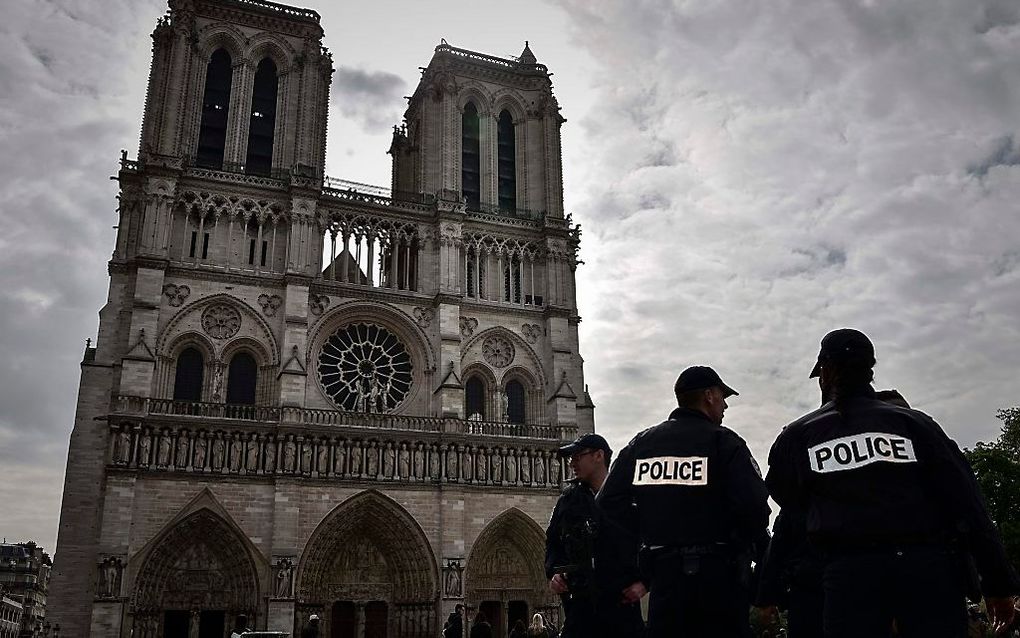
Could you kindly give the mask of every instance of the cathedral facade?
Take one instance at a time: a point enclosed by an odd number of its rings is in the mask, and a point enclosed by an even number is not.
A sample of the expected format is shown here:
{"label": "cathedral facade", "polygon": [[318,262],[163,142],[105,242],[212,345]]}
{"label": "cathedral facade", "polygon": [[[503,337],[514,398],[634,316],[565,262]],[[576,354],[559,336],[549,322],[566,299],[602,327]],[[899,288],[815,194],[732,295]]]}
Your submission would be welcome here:
{"label": "cathedral facade", "polygon": [[172,0],[152,35],[152,61],[137,159],[120,158],[117,240],[109,266],[110,286],[95,345],[86,349],[68,458],[50,599],[50,615],[66,637],[223,638],[240,613],[256,628],[299,634],[312,613],[320,616],[324,637],[436,637],[456,603],[485,612],[501,638],[510,624],[539,610],[556,620],[557,602],[547,590],[543,569],[544,528],[566,470],[554,451],[562,442],[593,429],[593,407],[583,381],[574,286],[579,231],[563,213],[559,110],[547,71],[526,46],[520,58],[505,59],[439,44],[420,80],[390,147],[394,168],[388,189],[347,182],[323,175],[332,62],[317,13],[262,0]]}

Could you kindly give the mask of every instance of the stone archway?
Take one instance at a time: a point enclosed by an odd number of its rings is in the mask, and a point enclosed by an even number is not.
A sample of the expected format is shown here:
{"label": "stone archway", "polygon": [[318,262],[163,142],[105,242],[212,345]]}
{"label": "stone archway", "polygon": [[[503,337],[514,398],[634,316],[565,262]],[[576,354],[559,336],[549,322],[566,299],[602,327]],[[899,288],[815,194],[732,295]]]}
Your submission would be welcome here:
{"label": "stone archway", "polygon": [[323,619],[322,636],[365,638],[384,635],[393,638],[431,638],[437,634],[438,577],[435,557],[424,533],[410,514],[396,502],[376,491],[370,490],[356,495],[338,506],[321,521],[309,540],[300,561],[297,586],[299,608],[302,613],[316,612]]}
{"label": "stone archway", "polygon": [[466,604],[471,613],[483,611],[493,627],[494,638],[505,638],[516,619],[529,617],[539,611],[549,620],[558,624],[558,603],[549,592],[544,571],[545,533],[535,521],[519,509],[512,508],[505,511],[492,520],[473,543],[465,571]]}
{"label": "stone archway", "polygon": [[243,539],[229,523],[210,509],[202,508],[177,522],[152,544],[139,569],[134,588],[134,636],[145,638],[221,638],[237,614],[244,614],[255,624],[259,598],[259,580],[256,562]]}

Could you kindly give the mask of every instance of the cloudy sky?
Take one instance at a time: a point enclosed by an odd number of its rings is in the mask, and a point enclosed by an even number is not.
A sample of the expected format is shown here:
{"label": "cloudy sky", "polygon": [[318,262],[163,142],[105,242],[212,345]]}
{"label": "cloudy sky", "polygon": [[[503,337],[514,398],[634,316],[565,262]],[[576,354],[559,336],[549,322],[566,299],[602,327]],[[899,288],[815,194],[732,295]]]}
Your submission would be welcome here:
{"label": "cloudy sky", "polygon": [[[551,71],[564,116],[565,204],[584,228],[580,290],[582,346],[598,427],[617,448],[639,429],[664,418],[672,404],[671,384],[683,366],[712,364],[742,395],[732,401],[726,423],[744,435],[761,462],[779,427],[817,404],[817,388],[806,378],[823,333],[846,324],[866,331],[877,344],[877,385],[898,388],[916,406],[934,415],[963,446],[997,436],[996,408],[1020,404],[1020,5],[1011,0],[695,0],[526,0],[521,2],[376,0],[368,3],[305,2],[320,13],[335,63],[326,172],[375,185],[389,183],[388,134],[438,40],[498,55],[517,55],[526,40]],[[152,27],[166,6],[158,0],[28,0],[6,4],[0,33],[0,266],[0,534],[11,540],[36,539],[48,549],[54,546],[63,473],[85,338],[95,336],[114,238],[117,156],[122,147],[136,154]]]}

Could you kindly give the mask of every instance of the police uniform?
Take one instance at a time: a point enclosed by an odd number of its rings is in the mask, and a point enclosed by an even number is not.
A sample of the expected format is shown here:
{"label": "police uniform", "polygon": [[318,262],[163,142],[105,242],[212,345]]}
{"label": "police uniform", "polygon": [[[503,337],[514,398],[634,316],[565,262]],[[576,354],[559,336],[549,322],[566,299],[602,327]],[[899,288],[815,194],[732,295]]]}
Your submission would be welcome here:
{"label": "police uniform", "polygon": [[[749,573],[753,547],[767,536],[769,513],[766,490],[756,465],[743,439],[731,430],[715,423],[700,411],[681,407],[672,412],[667,421],[641,432],[622,450],[597,498],[607,516],[618,521],[630,521],[642,547],[642,579],[650,585],[649,616],[650,637],[702,637],[724,638],[749,636]],[[716,386],[735,395],[710,368],[702,368],[700,388]]]}
{"label": "police uniform", "polygon": [[[902,637],[948,638],[966,635],[965,581],[960,553],[954,546],[953,539],[962,538],[977,564],[985,596],[1005,596],[1017,591],[1017,584],[965,457],[932,418],[920,412],[879,401],[870,385],[843,389],[837,403],[829,402],[786,427],[770,450],[767,487],[780,507],[804,512],[807,537],[823,557],[824,627],[826,638],[886,636],[894,619]],[[860,333],[848,330],[836,339],[843,354],[860,348],[874,362],[870,341]],[[817,374],[827,348],[825,339],[813,377]]]}
{"label": "police uniform", "polygon": [[[621,603],[623,589],[639,580],[637,565],[637,548],[627,532],[605,517],[595,501],[595,495],[590,486],[575,479],[568,482],[554,508],[546,534],[545,576],[550,579],[556,574],[566,572],[570,591],[562,596],[565,615],[561,638],[639,638],[644,628],[639,605]],[[609,446],[601,436],[585,434],[572,444],[561,448],[560,455],[569,455],[582,448],[601,449],[609,454]]]}

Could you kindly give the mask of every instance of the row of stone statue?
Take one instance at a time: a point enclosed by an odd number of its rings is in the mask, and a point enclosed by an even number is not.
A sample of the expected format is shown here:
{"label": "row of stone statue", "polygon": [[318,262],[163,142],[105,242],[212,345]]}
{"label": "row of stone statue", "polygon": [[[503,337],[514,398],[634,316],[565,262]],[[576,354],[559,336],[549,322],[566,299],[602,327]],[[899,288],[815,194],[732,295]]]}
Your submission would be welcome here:
{"label": "row of stone statue", "polygon": [[229,432],[164,428],[156,429],[131,423],[121,423],[111,426],[110,460],[113,465],[153,470],[169,470],[248,475],[296,475],[356,479],[431,482],[462,482],[517,485],[559,485],[565,469],[554,448],[540,449],[509,446],[484,446],[465,443],[361,439],[293,434]]}

